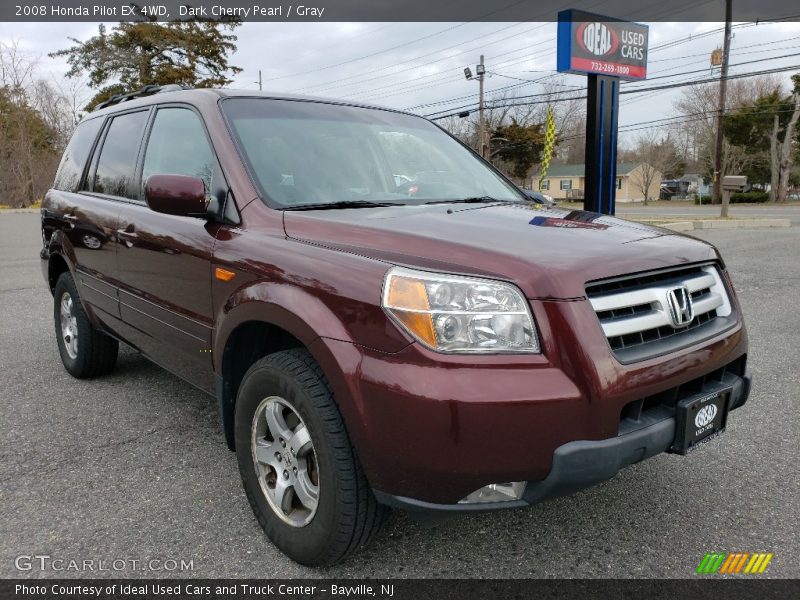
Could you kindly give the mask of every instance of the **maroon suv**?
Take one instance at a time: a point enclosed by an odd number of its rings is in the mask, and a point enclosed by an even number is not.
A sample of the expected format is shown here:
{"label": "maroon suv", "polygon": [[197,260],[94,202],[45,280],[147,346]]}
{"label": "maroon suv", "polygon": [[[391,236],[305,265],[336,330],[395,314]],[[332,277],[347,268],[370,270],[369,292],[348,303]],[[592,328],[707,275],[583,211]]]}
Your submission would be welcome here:
{"label": "maroon suv", "polygon": [[236,451],[245,492],[266,534],[288,556],[307,565],[332,564],[374,537],[391,506],[426,514],[522,507],[609,479],[622,468],[664,451],[683,454],[724,430],[729,411],[746,403],[751,383],[746,370],[747,335],[723,260],[712,245],[671,232],[596,214],[543,207],[531,202],[493,167],[428,120],[397,111],[329,101],[240,92],[149,87],[136,94],[113,98],[79,124],[42,208],[42,270],[53,294],[56,339],[65,368],[75,377],[98,376],[114,368],[119,340],[216,398],[227,446]]}

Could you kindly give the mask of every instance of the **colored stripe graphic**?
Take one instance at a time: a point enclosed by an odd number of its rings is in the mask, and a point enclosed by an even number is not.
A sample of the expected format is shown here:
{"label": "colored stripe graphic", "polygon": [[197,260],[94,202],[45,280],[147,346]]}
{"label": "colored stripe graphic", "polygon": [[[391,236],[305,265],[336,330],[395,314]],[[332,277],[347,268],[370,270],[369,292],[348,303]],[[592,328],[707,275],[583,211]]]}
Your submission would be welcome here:
{"label": "colored stripe graphic", "polygon": [[712,555],[708,553],[707,552],[699,565],[696,570],[696,574],[704,573],[711,556]]}
{"label": "colored stripe graphic", "polygon": [[732,553],[728,554],[727,558],[724,562],[719,572],[722,573],[727,573],[731,572],[730,567],[735,563],[739,556],[738,554]]}
{"label": "colored stripe graphic", "polygon": [[715,552],[711,553],[706,553],[696,570],[696,574],[737,574],[741,573],[750,574],[759,574],[764,572],[774,556],[773,553],[726,553]]}
{"label": "colored stripe graphic", "polygon": [[749,553],[742,553],[735,567],[734,573],[739,573],[745,564],[745,563],[749,556]]}
{"label": "colored stripe graphic", "polygon": [[753,555],[750,561],[745,568],[744,572],[752,574],[763,573],[774,555],[771,553],[758,553]]}
{"label": "colored stripe graphic", "polygon": [[759,573],[763,573],[766,569],[767,566],[773,557],[773,553],[768,553],[761,564],[760,568]]}
{"label": "colored stripe graphic", "polygon": [[701,574],[712,574],[718,572],[726,557],[726,553],[707,553],[696,570],[696,573]]}

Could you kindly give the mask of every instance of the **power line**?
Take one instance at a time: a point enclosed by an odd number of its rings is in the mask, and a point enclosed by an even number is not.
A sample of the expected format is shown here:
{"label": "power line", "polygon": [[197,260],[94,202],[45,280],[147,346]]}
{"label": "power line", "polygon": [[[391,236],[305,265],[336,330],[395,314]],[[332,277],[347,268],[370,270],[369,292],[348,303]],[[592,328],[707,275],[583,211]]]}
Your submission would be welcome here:
{"label": "power line", "polygon": [[[423,76],[417,77],[414,81],[418,82],[424,79],[435,78],[434,84],[447,80],[452,80],[461,79],[461,73],[457,74],[449,72],[438,72]],[[318,93],[341,87],[360,85],[373,81],[383,79],[397,75],[399,73],[392,73],[390,74],[380,75],[341,86],[335,86],[318,90]],[[548,40],[543,40],[532,45],[529,45],[492,56],[490,54],[488,59],[492,60],[518,52],[529,51],[534,47],[543,45],[550,42]],[[537,55],[527,55],[521,59],[516,59],[512,61],[506,61],[497,66],[503,65],[508,66],[529,60]],[[398,83],[391,83],[380,87],[372,88],[368,91],[372,92],[397,87]],[[417,68],[427,67],[439,62],[451,59],[455,57],[448,56],[435,61],[418,66]],[[481,43],[472,48],[464,49],[458,56],[465,55],[474,50],[481,48]],[[422,87],[412,88],[405,88],[404,93],[417,89],[424,89],[428,87],[434,87],[434,85],[426,85]],[[405,61],[400,63],[396,63],[393,67],[404,64],[409,61]],[[527,30],[519,33],[528,33],[533,30]],[[356,97],[360,94],[356,93],[350,97]],[[380,97],[387,97],[394,94],[388,94]],[[436,51],[429,54],[435,54],[439,51]],[[507,39],[516,36],[509,36]],[[386,70],[391,67],[385,67]]]}
{"label": "power line", "polygon": [[[702,73],[709,69],[699,69],[696,70],[654,77],[647,79],[650,81],[657,79],[664,79],[676,77],[680,77],[691,74]],[[627,87],[632,84],[634,85],[645,82],[623,82],[627,84],[624,90],[621,90],[620,94],[629,93],[636,91],[644,91],[665,89],[662,87],[653,87],[641,88]],[[797,54],[788,54],[780,56],[741,62],[730,66],[736,67],[754,63],[793,57]],[[447,110],[460,112],[464,110],[472,110],[475,104],[470,104],[439,111],[435,111],[424,116],[431,118],[439,113]],[[551,92],[540,93],[527,95],[517,96],[513,100],[542,97],[547,96],[552,96]],[[716,77],[708,81],[717,81]],[[698,80],[692,80],[687,83],[692,83]]]}
{"label": "power line", "polygon": [[[272,81],[300,76],[314,73],[342,66],[356,62],[417,43],[456,29],[464,26],[474,21],[467,21],[446,28],[397,45],[337,63],[303,71],[271,78],[266,81]],[[515,0],[514,2],[485,14],[475,21],[490,16],[522,3],[527,0]],[[511,26],[519,25],[518,23]]]}
{"label": "power line", "polygon": [[[413,57],[400,62],[369,71],[362,72],[315,84],[295,90],[301,92],[320,93],[345,87],[361,86],[372,82],[394,78],[412,69],[417,70],[459,57],[486,46],[504,42],[511,38],[528,34],[547,25],[545,23],[496,40],[463,48],[463,43],[458,43]],[[461,77],[439,72],[416,77],[410,85],[406,85],[402,82],[390,83],[377,88],[373,87],[366,91],[342,95],[350,98],[375,100],[397,96],[435,87],[448,81],[456,82]],[[673,39],[652,47],[650,54],[683,43],[703,39],[718,32],[720,27]],[[493,56],[487,54],[487,59],[492,60],[500,56],[512,55],[521,52],[529,52],[532,47],[553,43],[551,39]],[[515,23],[473,38],[471,41],[488,38],[526,23]],[[454,48],[462,50],[455,56],[447,56],[431,61],[419,63],[420,59],[430,57]],[[553,53],[552,48],[544,52],[538,52],[513,61],[514,64],[546,56]],[[760,23],[742,23],[733,26],[739,28],[756,26]],[[761,24],[793,19],[792,16]],[[323,70],[336,67],[329,65],[314,70]],[[414,65],[399,71],[398,66]],[[598,2],[591,6],[597,6],[605,2]],[[496,68],[503,66],[493,62]],[[377,93],[385,90],[389,92],[384,94]],[[487,94],[498,93],[495,89]],[[439,101],[444,104],[451,100]],[[390,51],[389,48],[378,52]],[[280,78],[296,75],[291,74]],[[350,61],[359,60],[365,56]],[[411,44],[414,40],[406,43]]]}
{"label": "power line", "polygon": [[[302,88],[298,91],[306,91],[314,89],[318,92],[365,83],[397,75],[397,73],[378,75],[347,84],[341,84],[342,82],[381,72],[414,62],[422,58],[437,55],[448,50],[462,47],[464,42],[461,42],[420,55],[386,66],[370,71],[355,74]],[[504,39],[462,50],[457,56],[466,54],[482,46],[503,42],[507,40],[537,30],[545,25],[540,25],[506,37]],[[473,41],[490,36],[525,23],[516,23],[474,38]],[[436,60],[418,65],[414,65],[415,69],[429,66],[445,60],[450,60],[454,56],[446,56]]]}
{"label": "power line", "polygon": [[[715,116],[717,111],[712,111],[708,113],[692,113],[685,115],[632,123],[624,126],[620,125],[620,133],[628,133],[651,128],[658,123],[662,126],[668,126],[677,125],[699,121],[707,120],[709,116]],[[766,108],[758,110],[752,110],[747,114],[788,114],[793,112],[793,109],[781,110],[771,110]],[[558,138],[559,143],[585,138],[585,134],[577,134]],[[726,114],[738,111],[743,109],[737,108],[730,108],[725,111]]]}
{"label": "power line", "polygon": [[[667,41],[652,47],[649,53],[650,54],[672,47],[681,43],[699,40],[707,37],[722,30],[724,28],[715,28],[710,30],[694,33]],[[433,106],[444,105],[461,100],[474,97],[474,94],[470,95],[444,99],[407,108],[406,110],[411,110]],[[378,99],[434,87],[433,85],[427,85],[408,88],[395,93],[379,96],[368,96],[368,98],[374,99]],[[732,26],[738,29],[757,26],[760,23],[742,23]],[[532,59],[555,53],[553,49],[549,49],[547,52],[532,55],[528,58]],[[437,112],[444,112],[448,110],[456,111],[470,108],[470,105],[445,109]],[[793,17],[787,17],[784,19],[779,19],[769,22],[761,22],[760,25],[764,26],[776,22],[795,18]],[[783,42],[788,40],[779,40],[770,43],[774,43]],[[675,77],[681,76],[681,73],[671,74]],[[754,44],[742,48],[758,46]],[[524,62],[527,59],[523,58],[520,62]],[[502,65],[495,65],[496,69]],[[787,38],[790,40],[796,38]],[[704,70],[698,70],[699,73]]]}
{"label": "power line", "polygon": [[[316,93],[353,85],[357,85],[365,82],[396,75],[398,73],[391,73],[372,78],[343,85],[339,85],[342,81],[356,79],[365,75],[381,72],[394,67],[421,59],[450,49],[463,47],[463,41],[422,55],[416,56],[396,64],[366,72],[353,75],[301,88],[298,91],[302,92],[317,89]],[[481,39],[517,26],[528,22],[519,22],[471,39],[470,41]],[[551,24],[552,23],[543,23],[543,24],[491,43],[491,44],[504,42],[508,39],[527,33]],[[451,55],[438,60],[415,66],[419,68],[453,58]],[[550,17],[552,10],[548,10],[532,17],[531,20],[541,17]],[[592,9],[606,3],[609,0],[602,0],[587,6],[586,9]],[[692,7],[697,5],[696,0],[691,0],[680,6]],[[325,67],[321,67],[316,70],[322,70],[335,67],[335,65]],[[567,8],[571,3],[569,2],[558,8]],[[675,8],[670,8],[666,11],[674,13]],[[510,7],[508,6],[493,12],[498,12]],[[654,18],[665,11],[655,13]],[[701,4],[708,3],[713,0],[707,0]],[[459,53],[459,55],[465,54],[468,50]],[[474,50],[481,46],[476,46]],[[388,49],[380,52],[388,51]]]}
{"label": "power line", "polygon": [[[800,35],[795,37],[785,38],[780,40],[776,40],[768,42],[764,42],[742,46],[738,46],[737,50],[742,50],[750,48],[767,46],[800,39]],[[687,58],[708,57],[708,52],[702,52],[702,53],[652,60],[648,60],[648,63],[653,63],[664,62],[687,59]],[[757,52],[768,52],[772,50],[763,50]],[[754,53],[756,51],[744,53],[746,54]]]}
{"label": "power line", "polygon": [[[677,88],[692,85],[700,85],[706,83],[713,83],[719,80],[716,76],[715,78],[697,79],[689,81],[653,86],[648,88],[628,89],[620,90],[619,94],[631,94]],[[562,102],[566,101],[586,99],[585,93],[584,95],[538,101],[526,102],[511,102],[503,104],[491,104],[486,107],[488,109],[513,107]],[[781,67],[752,72],[730,75],[728,80],[783,72],[800,69],[800,65],[794,65],[786,67]],[[459,115],[462,111],[457,111],[442,115],[434,116],[425,115],[431,120],[438,120],[452,116]],[[544,96],[550,94],[540,94],[534,96]],[[474,105],[470,105],[472,108],[474,111]]]}

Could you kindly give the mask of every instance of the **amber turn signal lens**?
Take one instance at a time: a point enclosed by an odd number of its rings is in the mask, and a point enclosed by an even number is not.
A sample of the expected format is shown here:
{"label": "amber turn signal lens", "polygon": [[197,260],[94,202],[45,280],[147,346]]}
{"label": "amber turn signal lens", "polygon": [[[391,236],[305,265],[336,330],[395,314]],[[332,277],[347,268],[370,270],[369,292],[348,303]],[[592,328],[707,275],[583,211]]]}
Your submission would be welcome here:
{"label": "amber turn signal lens", "polygon": [[387,299],[387,306],[391,308],[401,308],[407,310],[415,310],[426,311],[430,309],[430,306],[425,286],[422,281],[400,277],[392,277]]}
{"label": "amber turn signal lens", "polygon": [[387,297],[387,306],[398,320],[413,334],[432,347],[436,347],[436,337],[434,329],[432,315],[428,312],[413,312],[417,311],[430,311],[430,306],[426,289],[422,281],[400,277],[395,277],[391,279]]}
{"label": "amber turn signal lens", "polygon": [[236,273],[219,267],[215,268],[215,269],[215,277],[219,280],[227,282],[232,280],[235,277]]}
{"label": "amber turn signal lens", "polygon": [[393,310],[394,314],[397,319],[415,335],[421,340],[432,347],[436,347],[436,338],[434,330],[432,316],[428,313],[417,313],[398,310]]}

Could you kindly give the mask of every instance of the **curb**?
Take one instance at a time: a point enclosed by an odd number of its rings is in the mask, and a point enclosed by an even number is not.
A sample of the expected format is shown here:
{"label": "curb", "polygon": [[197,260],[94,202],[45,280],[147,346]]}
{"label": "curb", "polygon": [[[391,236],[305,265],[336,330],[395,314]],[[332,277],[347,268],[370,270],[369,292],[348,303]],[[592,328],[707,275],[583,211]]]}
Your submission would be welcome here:
{"label": "curb", "polygon": [[694,221],[694,229],[713,229],[736,228],[760,228],[791,227],[791,220],[787,218],[766,218],[764,219],[747,219],[725,220],[706,220]]}
{"label": "curb", "polygon": [[36,214],[40,213],[40,208],[14,208],[12,209],[0,209],[0,216],[4,214]]}
{"label": "curb", "polygon": [[716,229],[751,228],[784,228],[791,227],[791,220],[787,218],[765,218],[761,219],[742,219],[720,220],[705,220],[681,221],[657,225],[677,232],[684,232],[697,230]]}

